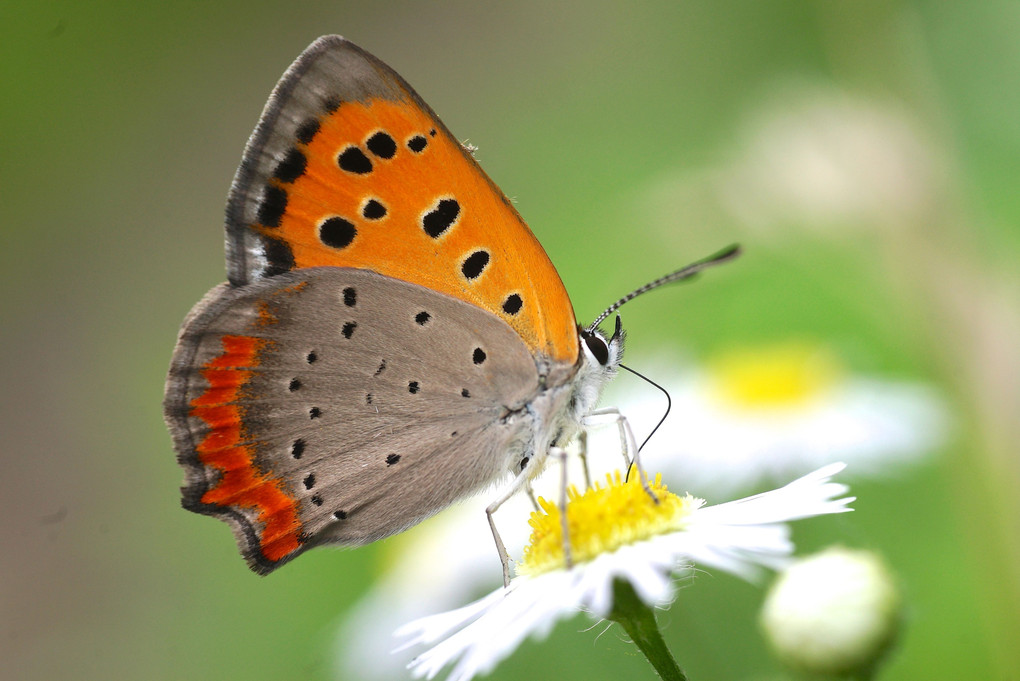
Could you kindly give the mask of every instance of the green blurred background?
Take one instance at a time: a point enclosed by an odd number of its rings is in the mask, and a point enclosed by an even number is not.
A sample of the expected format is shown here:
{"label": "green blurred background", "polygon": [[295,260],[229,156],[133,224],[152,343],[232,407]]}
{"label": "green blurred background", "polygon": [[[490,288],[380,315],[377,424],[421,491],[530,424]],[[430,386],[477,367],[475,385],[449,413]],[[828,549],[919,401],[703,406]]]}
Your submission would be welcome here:
{"label": "green blurred background", "polygon": [[[724,346],[808,336],[837,348],[855,370],[935,384],[951,407],[956,433],[932,462],[891,479],[855,483],[856,513],[799,526],[795,535],[805,550],[836,541],[879,550],[899,575],[909,605],[905,635],[883,674],[887,679],[1018,678],[1020,619],[1020,425],[1020,3],[911,1],[463,2],[4,3],[0,8],[0,153],[3,467],[0,471],[0,677],[14,679],[330,679],[336,626],[372,581],[386,547],[313,552],[266,579],[247,572],[224,525],[179,509],[180,474],[161,417],[162,384],[178,325],[191,305],[223,278],[222,211],[229,183],[264,100],[284,68],[318,35],[341,32],[404,74],[457,135],[480,147],[477,157],[525,216],[557,265],[582,321],[629,288],[736,240],[747,256],[694,286],[650,296],[626,309],[632,364],[666,346],[698,358]],[[782,679],[755,627],[762,589],[717,574],[698,578],[663,617],[669,642],[693,679]],[[582,617],[559,626],[546,643],[527,642],[491,678],[652,678],[652,671],[620,634],[597,637]]]}

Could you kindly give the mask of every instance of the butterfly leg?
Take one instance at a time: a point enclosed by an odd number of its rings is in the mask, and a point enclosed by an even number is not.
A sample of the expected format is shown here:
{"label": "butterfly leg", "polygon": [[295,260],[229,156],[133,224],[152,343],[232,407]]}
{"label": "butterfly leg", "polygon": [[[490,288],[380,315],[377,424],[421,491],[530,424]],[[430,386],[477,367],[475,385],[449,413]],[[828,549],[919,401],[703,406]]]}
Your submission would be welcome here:
{"label": "butterfly leg", "polygon": [[533,507],[534,511],[540,511],[540,507],[535,496],[533,488],[530,481],[526,485],[525,491],[531,502]]}
{"label": "butterfly leg", "polygon": [[601,426],[611,424],[617,426],[620,439],[620,450],[624,460],[625,468],[628,472],[633,462],[629,452],[636,449],[636,442],[630,429],[629,423],[616,408],[610,407],[594,411],[582,418],[582,425],[586,427]]}
{"label": "butterfly leg", "polygon": [[579,452],[579,456],[581,461],[586,489],[590,489],[592,487],[587,455],[587,431],[582,428],[578,436]]}
{"label": "butterfly leg", "polygon": [[522,486],[526,486],[530,494],[530,484],[528,484],[526,470],[522,470],[504,493],[486,508],[486,514],[501,562],[504,587],[508,587],[510,582],[509,557],[494,520],[494,514],[504,503],[518,492]]}
{"label": "butterfly leg", "polygon": [[550,456],[559,459],[561,471],[560,484],[560,495],[559,506],[565,568],[569,569],[573,568],[573,563],[570,545],[569,526],[567,513],[568,497],[568,459],[566,450],[559,447],[551,447],[549,451]]}
{"label": "butterfly leg", "polygon": [[[647,475],[640,461],[640,449],[637,445],[629,421],[614,406],[593,411],[582,419],[582,425],[587,426],[602,425],[613,423],[617,425],[621,443],[621,448],[624,459],[628,478],[632,462],[636,467],[642,486],[651,499],[656,503],[660,502],[647,483]],[[629,452],[633,452],[633,457],[629,456]]]}

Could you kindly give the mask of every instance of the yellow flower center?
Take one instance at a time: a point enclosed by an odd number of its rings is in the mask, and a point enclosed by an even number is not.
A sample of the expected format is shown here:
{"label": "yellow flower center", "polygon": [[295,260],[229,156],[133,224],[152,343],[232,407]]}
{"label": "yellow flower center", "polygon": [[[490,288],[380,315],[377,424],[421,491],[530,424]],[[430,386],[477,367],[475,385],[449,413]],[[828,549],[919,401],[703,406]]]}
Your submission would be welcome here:
{"label": "yellow flower center", "polygon": [[[654,501],[643,488],[635,471],[625,483],[619,471],[607,476],[607,486],[596,485],[581,494],[572,485],[568,491],[567,518],[571,557],[574,563],[586,562],[603,553],[612,552],[622,546],[681,529],[690,514],[705,502],[688,495],[682,498],[668,491],[658,474],[649,485],[658,502]],[[539,498],[540,509],[532,513],[528,523],[533,527],[529,543],[517,568],[517,574],[533,575],[565,567],[560,509],[556,503]]]}
{"label": "yellow flower center", "polygon": [[805,343],[789,343],[765,349],[735,351],[722,356],[712,363],[712,375],[715,380],[714,390],[718,398],[727,404],[745,409],[799,406],[819,398],[840,379],[841,373],[838,361],[831,353]]}

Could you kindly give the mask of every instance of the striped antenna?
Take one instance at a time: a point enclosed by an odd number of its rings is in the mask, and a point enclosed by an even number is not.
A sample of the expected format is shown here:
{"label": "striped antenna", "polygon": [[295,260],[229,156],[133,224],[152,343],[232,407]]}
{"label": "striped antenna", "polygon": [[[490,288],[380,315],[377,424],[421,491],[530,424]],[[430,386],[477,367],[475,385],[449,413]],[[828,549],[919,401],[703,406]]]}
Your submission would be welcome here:
{"label": "striped antenna", "polygon": [[712,255],[659,278],[642,286],[616,301],[597,317],[587,330],[590,334],[593,330],[612,313],[631,300],[654,289],[673,282],[690,279],[705,269],[732,260],[741,253],[740,245],[734,244]]}

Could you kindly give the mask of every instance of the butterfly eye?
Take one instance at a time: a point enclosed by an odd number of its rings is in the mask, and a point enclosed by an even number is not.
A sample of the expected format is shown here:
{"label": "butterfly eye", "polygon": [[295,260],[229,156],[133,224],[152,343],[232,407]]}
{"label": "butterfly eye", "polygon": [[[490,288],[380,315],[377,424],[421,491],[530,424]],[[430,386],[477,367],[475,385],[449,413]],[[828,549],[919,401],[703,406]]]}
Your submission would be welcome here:
{"label": "butterfly eye", "polygon": [[607,365],[609,358],[609,350],[607,344],[602,338],[595,334],[587,331],[582,331],[581,336],[591,353],[602,366]]}

